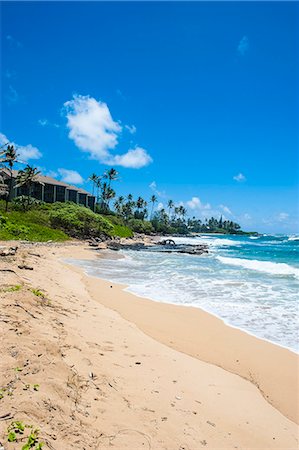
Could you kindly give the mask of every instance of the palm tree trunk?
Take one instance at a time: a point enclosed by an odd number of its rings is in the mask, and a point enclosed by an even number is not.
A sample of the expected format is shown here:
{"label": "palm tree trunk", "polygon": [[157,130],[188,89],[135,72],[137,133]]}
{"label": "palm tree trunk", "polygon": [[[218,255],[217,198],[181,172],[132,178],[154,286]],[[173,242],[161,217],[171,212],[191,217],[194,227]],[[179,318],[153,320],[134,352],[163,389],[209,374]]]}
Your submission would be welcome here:
{"label": "palm tree trunk", "polygon": [[6,197],[6,201],[5,212],[9,211],[8,210],[8,205],[9,201],[11,198],[12,190],[13,174],[12,170],[10,169],[9,187],[9,189],[8,193]]}

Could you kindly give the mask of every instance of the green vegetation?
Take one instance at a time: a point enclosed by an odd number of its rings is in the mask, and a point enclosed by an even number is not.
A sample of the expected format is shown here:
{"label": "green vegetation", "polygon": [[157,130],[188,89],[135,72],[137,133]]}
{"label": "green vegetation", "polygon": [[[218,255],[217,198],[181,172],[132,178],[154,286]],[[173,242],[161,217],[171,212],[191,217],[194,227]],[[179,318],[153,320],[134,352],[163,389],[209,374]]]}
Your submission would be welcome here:
{"label": "green vegetation", "polygon": [[[39,429],[33,427],[33,425],[27,425],[20,421],[13,421],[9,426],[7,430],[8,433],[7,438],[8,442],[15,442],[22,441],[26,439],[26,443],[21,447],[21,450],[41,450],[43,446],[43,442],[39,442]],[[28,431],[27,436],[25,433],[26,429]]]}
{"label": "green vegetation", "polygon": [[15,292],[21,290],[22,286],[20,285],[16,285],[12,286],[3,290],[5,292]]}
{"label": "green vegetation", "polygon": [[114,229],[111,223],[100,215],[95,213],[86,207],[67,202],[68,203],[54,203],[50,212],[50,222],[53,227],[62,229],[69,235],[73,237],[78,237],[82,238],[87,237],[97,237],[104,233],[110,237],[113,233]]}
{"label": "green vegetation", "polygon": [[36,296],[43,299],[45,298],[45,294],[41,291],[39,289],[35,289],[33,288],[29,290]]}
{"label": "green vegetation", "polygon": [[177,205],[170,199],[165,206],[158,205],[158,198],[153,194],[148,202],[140,196],[135,200],[132,194],[116,197],[116,192],[112,185],[119,177],[118,173],[113,167],[100,176],[94,173],[88,178],[92,184],[92,192],[96,197],[95,212],[83,206],[70,202],[62,203],[46,204],[32,197],[35,183],[43,184],[38,177],[39,171],[35,168],[28,165],[17,173],[16,187],[24,187],[27,194],[14,199],[10,204],[9,213],[8,207],[13,185],[13,165],[18,162],[18,156],[13,145],[7,144],[5,149],[0,150],[0,163],[4,164],[9,174],[6,184],[0,178],[0,194],[5,197],[5,202],[0,202],[0,240],[20,239],[34,241],[64,241],[70,237],[79,238],[101,237],[103,234],[107,236],[132,237],[134,232],[148,234],[181,234],[185,235],[191,232],[198,233],[251,234],[242,232],[239,224],[232,221],[213,218],[201,220],[195,217],[187,218],[187,209],[182,205]]}
{"label": "green vegetation", "polygon": [[0,240],[23,240],[44,242],[49,240],[58,241],[63,241],[68,239],[68,236],[62,231],[57,229],[53,229],[49,220],[49,212],[46,210],[39,209],[34,209],[25,212],[17,211],[4,212],[5,205],[4,202],[0,202]]}

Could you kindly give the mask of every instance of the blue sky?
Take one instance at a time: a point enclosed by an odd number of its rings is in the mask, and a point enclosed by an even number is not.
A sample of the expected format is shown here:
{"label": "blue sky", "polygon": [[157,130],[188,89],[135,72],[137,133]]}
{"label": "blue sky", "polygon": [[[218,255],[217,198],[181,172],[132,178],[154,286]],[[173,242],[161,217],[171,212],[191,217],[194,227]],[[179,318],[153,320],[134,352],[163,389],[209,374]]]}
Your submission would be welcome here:
{"label": "blue sky", "polygon": [[298,34],[298,5],[294,2],[234,2],[208,3],[134,2],[130,3],[76,2],[1,2],[2,47],[1,51],[2,95],[0,138],[10,140],[18,145],[23,158],[48,173],[92,189],[86,180],[92,172],[101,173],[112,165],[120,171],[121,179],[115,186],[119,194],[141,195],[146,198],[156,192],[162,205],[170,198],[187,206],[191,216],[201,217],[221,214],[240,223],[244,228],[268,232],[296,232],[298,219]]}

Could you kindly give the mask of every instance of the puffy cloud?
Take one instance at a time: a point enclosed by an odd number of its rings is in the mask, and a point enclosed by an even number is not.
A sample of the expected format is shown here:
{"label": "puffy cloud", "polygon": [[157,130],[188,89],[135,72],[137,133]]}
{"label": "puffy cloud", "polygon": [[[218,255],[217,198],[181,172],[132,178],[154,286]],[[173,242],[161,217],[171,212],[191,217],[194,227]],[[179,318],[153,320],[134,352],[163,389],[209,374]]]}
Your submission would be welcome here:
{"label": "puffy cloud", "polygon": [[33,159],[39,159],[42,157],[42,153],[39,150],[39,149],[29,144],[25,146],[21,146],[9,140],[4,134],[0,133],[0,145],[4,145],[8,143],[14,146],[17,151],[18,158],[21,162],[22,161],[26,162]]}
{"label": "puffy cloud", "polygon": [[159,202],[157,206],[157,210],[159,211],[163,209],[164,208],[164,204],[161,202]]}
{"label": "puffy cloud", "polygon": [[204,205],[198,197],[192,197],[192,199],[186,202],[186,204],[190,209],[195,210],[209,210],[211,209],[211,205],[209,203],[205,204]]}
{"label": "puffy cloud", "polygon": [[237,47],[238,53],[242,56],[243,56],[248,52],[249,48],[249,40],[247,36],[243,36],[238,45],[238,49]]}
{"label": "puffy cloud", "polygon": [[73,99],[64,103],[69,131],[69,136],[75,143],[78,148],[85,152],[89,153],[92,159],[96,159],[102,161],[109,157],[109,151],[115,148],[118,143],[118,136],[122,129],[121,125],[113,120],[107,104],[97,100],[89,96],[74,95]]}
{"label": "puffy cloud", "polygon": [[115,155],[106,160],[106,164],[113,165],[118,165],[127,168],[133,168],[137,169],[146,166],[152,162],[152,158],[147,152],[146,150],[140,147],[136,147],[135,149],[129,149],[127,153],[120,155]]}
{"label": "puffy cloud", "polygon": [[[145,166],[152,162],[152,159],[145,149],[138,147],[129,150],[125,153],[121,155],[114,155],[110,153],[118,144],[118,139],[122,129],[120,123],[113,120],[107,104],[89,96],[74,95],[73,99],[64,103],[64,110],[67,120],[67,126],[69,129],[69,138],[73,140],[77,147],[84,152],[88,153],[90,157],[108,165],[119,165],[128,168],[140,168]],[[135,128],[129,127],[132,133]]]}
{"label": "puffy cloud", "polygon": [[61,180],[67,183],[74,184],[82,184],[84,183],[84,179],[82,177],[77,171],[73,170],[66,169],[62,168],[60,168],[59,167],[58,172],[61,176]]}
{"label": "puffy cloud", "polygon": [[246,177],[241,173],[239,173],[239,174],[233,177],[233,179],[239,182],[246,181]]}

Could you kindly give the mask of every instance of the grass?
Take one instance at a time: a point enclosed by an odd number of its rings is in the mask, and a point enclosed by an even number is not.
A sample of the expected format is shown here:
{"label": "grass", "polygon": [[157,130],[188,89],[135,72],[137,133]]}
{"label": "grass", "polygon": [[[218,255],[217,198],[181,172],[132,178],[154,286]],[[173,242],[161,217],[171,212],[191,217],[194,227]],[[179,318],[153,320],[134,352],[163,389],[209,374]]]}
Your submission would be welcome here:
{"label": "grass", "polygon": [[45,298],[45,294],[41,291],[38,289],[31,289],[31,292],[36,296],[44,299]]}
{"label": "grass", "polygon": [[4,289],[4,292],[15,292],[21,290],[22,286],[20,285],[15,285],[13,286],[12,286],[8,288]]}
{"label": "grass", "polygon": [[35,209],[24,212],[22,211],[10,211],[6,213],[4,209],[4,203],[3,200],[0,204],[0,240],[25,240],[39,242],[45,242],[50,240],[55,241],[64,241],[70,238],[61,230],[52,228],[50,225],[49,216],[49,212],[45,209]]}
{"label": "grass", "polygon": [[114,226],[113,235],[116,236],[123,238],[126,238],[133,237],[133,231],[128,227],[124,225],[112,225]]}
{"label": "grass", "polygon": [[[81,206],[62,204],[61,209],[58,204],[49,204],[37,206],[27,211],[15,210],[12,204],[9,205],[9,211],[5,213],[5,202],[0,200],[0,240],[24,240],[36,242],[59,241],[66,241],[72,236],[79,237],[89,230],[93,231],[97,227],[104,232],[110,235],[125,238],[133,236],[133,231],[121,222],[124,222],[115,216],[104,216],[92,213],[91,211]],[[53,220],[53,216],[65,210],[66,211],[63,215],[63,223]],[[70,215],[69,210],[73,213]]]}

